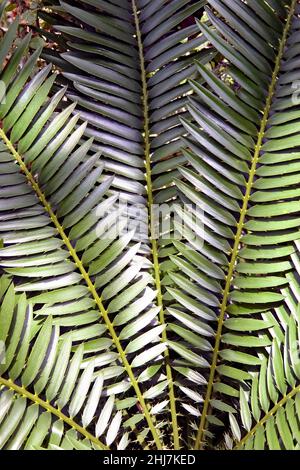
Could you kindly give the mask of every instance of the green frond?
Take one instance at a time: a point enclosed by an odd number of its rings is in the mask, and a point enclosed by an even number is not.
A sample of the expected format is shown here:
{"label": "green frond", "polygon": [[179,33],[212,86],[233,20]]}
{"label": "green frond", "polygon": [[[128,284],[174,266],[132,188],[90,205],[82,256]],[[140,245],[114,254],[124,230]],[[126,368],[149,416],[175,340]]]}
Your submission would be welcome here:
{"label": "green frond", "polygon": [[[143,101],[147,98],[148,132],[152,166],[151,170],[153,190],[156,202],[165,202],[177,194],[173,186],[174,175],[179,176],[177,165],[186,161],[180,151],[182,145],[180,137],[186,133],[179,120],[179,115],[186,115],[185,106],[191,87],[187,80],[197,76],[195,58],[205,63],[212,58],[212,51],[205,46],[206,41],[195,24],[179,28],[187,18],[202,11],[205,1],[192,2],[188,0],[174,1],[171,5],[161,1],[154,4],[150,2],[126,1],[121,3],[82,1],[74,5],[61,1],[63,10],[74,18],[74,26],[69,25],[55,23],[55,27],[67,41],[69,51],[63,54],[65,75],[71,85],[68,96],[78,103],[82,118],[89,123],[85,136],[94,137],[93,150],[101,150],[106,169],[115,175],[114,186],[132,203],[147,204],[145,186],[145,144],[143,134],[145,130],[144,107]],[[141,75],[143,71],[146,82],[143,86]],[[142,44],[137,43],[140,34]],[[139,63],[142,52],[143,64]]]}
{"label": "green frond", "polygon": [[[157,293],[153,301],[158,307],[158,321],[163,326],[162,333],[163,346],[157,347],[164,352],[166,364],[166,374],[169,384],[169,406],[172,417],[171,427],[175,448],[180,447],[173,373],[171,369],[169,348],[166,349],[167,335],[165,311],[169,296],[164,286],[171,280],[168,275],[169,255],[175,253],[171,242],[154,240],[151,231],[153,224],[152,208],[154,204],[171,203],[177,193],[173,179],[182,177],[177,166],[187,161],[181,149],[182,145],[181,138],[186,132],[179,117],[187,117],[187,96],[193,91],[189,79],[199,77],[194,60],[200,60],[204,64],[210,61],[214,55],[205,38],[200,32],[195,22],[188,27],[183,23],[194,14],[201,18],[205,1],[192,2],[188,0],[181,0],[169,3],[163,1],[153,2],[134,0],[120,3],[83,0],[75,5],[61,1],[62,9],[75,24],[64,24],[64,19],[55,22],[55,28],[67,43],[68,51],[54,60],[62,69],[70,87],[67,97],[78,104],[82,118],[89,123],[83,135],[94,138],[92,150],[101,151],[105,171],[114,174],[112,185],[130,205],[138,205],[149,212],[149,220],[146,220],[139,239],[142,243],[140,251],[151,262],[155,288]],[[43,56],[48,59],[47,50]]]}
{"label": "green frond", "polygon": [[[15,42],[20,20],[11,23],[0,42],[0,449],[95,450],[137,448],[146,450],[226,448],[248,450],[296,450],[300,449],[299,284],[299,197],[299,51],[300,9],[298,0],[104,0],[48,1],[39,14],[51,27],[49,31],[35,30],[57,46],[31,50],[31,33]],[[6,1],[0,5],[0,16],[5,13]]]}
{"label": "green frond", "polygon": [[[0,316],[2,353],[0,371],[0,401],[1,405],[0,444],[1,449],[12,450],[24,449],[31,450],[41,447],[61,446],[66,449],[74,449],[84,446],[93,447],[99,450],[108,448],[98,439],[111,421],[110,428],[115,417],[112,417],[113,405],[107,415],[106,426],[99,431],[99,424],[96,425],[96,430],[92,435],[88,430],[99,404],[104,380],[103,375],[97,377],[94,360],[82,368],[84,348],[83,343],[73,349],[72,333],[60,337],[60,329],[50,315],[41,327],[34,318],[32,305],[28,303],[25,294],[16,295],[9,278],[3,276],[0,280],[1,285]],[[106,438],[107,445],[111,445],[117,436],[119,427],[112,440],[110,437],[111,431],[108,430]],[[113,394],[108,400],[115,401]]]}
{"label": "green frond", "polygon": [[[65,89],[50,98],[46,98],[54,78],[47,78],[51,68],[46,68],[30,79],[33,69],[41,51],[36,51],[19,71],[17,59],[21,52],[17,47],[0,78],[7,82],[6,101],[0,107],[2,126],[0,131],[1,145],[1,191],[0,196],[1,237],[5,246],[0,250],[0,265],[16,282],[16,291],[28,293],[35,321],[32,334],[52,317],[54,326],[63,328],[62,340],[70,334],[77,348],[83,342],[80,368],[87,368],[93,362],[96,375],[103,374],[105,381],[103,389],[106,396],[114,395],[123,400],[121,410],[125,428],[133,429],[145,417],[157,447],[161,447],[159,427],[152,416],[146,398],[158,400],[150,391],[162,380],[157,368],[154,378],[148,368],[149,361],[161,366],[163,362],[162,354],[167,346],[161,340],[162,328],[156,328],[159,309],[152,303],[155,296],[152,277],[143,269],[144,259],[137,255],[140,244],[130,244],[135,230],[127,231],[118,238],[112,236],[120,214],[115,210],[116,195],[110,192],[112,178],[101,179],[103,168],[99,154],[87,156],[94,141],[80,142],[87,124],[75,127],[79,117],[73,104],[57,113],[53,113],[64,95]],[[135,340],[140,332],[151,337],[150,345],[135,341],[134,353],[125,353],[127,346]],[[127,423],[125,410],[134,406],[136,410],[131,421]],[[28,47],[28,37],[19,47],[24,55],[24,42]]]}
{"label": "green frond", "polygon": [[286,292],[286,300],[284,305],[275,310],[277,315],[281,320],[282,331],[278,331],[274,337],[270,349],[269,357],[262,357],[262,362],[258,372],[254,372],[249,383],[242,386],[240,393],[240,420],[238,421],[234,416],[230,416],[230,422],[233,435],[233,448],[249,450],[298,450],[300,445],[299,414],[300,387],[299,380],[300,376],[299,361],[299,327],[298,306],[296,309],[288,302],[292,292]]}
{"label": "green frond", "polygon": [[[197,67],[206,85],[195,81],[191,82],[195,95],[188,100],[191,119],[181,121],[190,135],[183,140],[188,149],[184,154],[190,166],[179,170],[185,180],[177,180],[177,188],[184,204],[189,206],[189,210],[179,209],[177,224],[183,224],[185,241],[176,245],[180,252],[179,256],[171,257],[177,268],[170,276],[177,286],[169,290],[178,303],[169,309],[170,329],[186,341],[186,349],[177,348],[178,360],[189,361],[191,391],[195,372],[201,371],[200,398],[189,396],[193,401],[194,416],[200,416],[195,445],[196,450],[209,444],[224,422],[223,412],[230,412],[233,425],[237,430],[236,409],[236,398],[240,397],[243,426],[251,433],[251,415],[244,390],[251,381],[253,370],[261,379],[263,364],[268,360],[270,347],[273,353],[278,370],[268,366],[269,381],[281,377],[279,345],[285,340],[277,311],[283,308],[288,288],[297,293],[297,241],[299,237],[299,196],[297,186],[299,179],[297,121],[299,117],[293,84],[297,45],[296,32],[299,27],[299,7],[297,2],[275,2],[249,2],[210,0],[207,12],[211,26],[199,23],[199,27],[205,36],[228,61],[225,72],[235,84],[233,88],[208,68],[198,62]],[[288,385],[281,381],[272,387],[273,404],[278,405],[279,395],[275,389],[278,385],[280,392],[295,395]],[[265,390],[257,389],[258,398],[265,399]],[[296,374],[293,365],[289,364],[289,375]],[[262,435],[259,429],[259,440],[261,445]],[[235,437],[241,432],[236,430]]]}

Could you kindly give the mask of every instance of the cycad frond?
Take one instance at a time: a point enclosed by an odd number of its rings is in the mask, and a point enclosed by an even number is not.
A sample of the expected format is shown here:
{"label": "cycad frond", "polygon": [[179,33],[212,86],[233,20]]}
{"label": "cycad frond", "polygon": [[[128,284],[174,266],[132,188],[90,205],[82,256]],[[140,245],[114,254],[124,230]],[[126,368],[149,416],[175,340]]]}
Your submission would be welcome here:
{"label": "cycad frond", "polygon": [[[294,304],[292,289],[286,288],[284,292],[286,299],[285,303],[276,310],[277,317],[280,321],[281,328],[277,325],[268,356],[261,355],[262,362],[258,371],[253,373],[250,382],[242,386],[240,393],[240,417],[239,421],[231,414],[230,421],[234,439],[233,447],[237,449],[254,450],[298,450],[300,443],[300,427],[299,423],[300,411],[300,392],[299,343],[299,307]],[[240,420],[241,425],[237,424]]]}
{"label": "cycad frond", "polygon": [[63,10],[74,18],[74,26],[54,25],[57,30],[62,32],[70,50],[61,56],[65,59],[66,78],[71,81],[73,90],[69,95],[79,106],[82,111],[82,116],[89,124],[85,134],[95,138],[94,149],[101,150],[106,169],[116,175],[113,184],[134,203],[146,204],[145,177],[145,153],[151,154],[148,171],[154,199],[158,202],[165,202],[177,194],[173,184],[174,175],[179,176],[177,166],[185,161],[181,151],[182,144],[180,138],[185,132],[178,116],[186,114],[185,106],[191,87],[187,80],[197,75],[194,58],[206,62],[211,58],[211,50],[203,47],[206,41],[195,23],[185,28],[184,21],[202,9],[205,1],[182,0],[168,3],[161,1],[155,3],[136,0],[119,3],[84,0],[73,5],[66,2],[61,3]]}
{"label": "cycad frond", "polygon": [[[184,223],[186,243],[177,245],[182,255],[173,259],[179,270],[171,276],[177,286],[171,293],[181,305],[170,309],[171,328],[193,348],[197,347],[203,350],[199,360],[194,357],[193,363],[203,367],[201,397],[197,398],[191,412],[200,419],[195,448],[201,448],[213,436],[208,427],[212,430],[222,426],[218,411],[235,413],[234,405],[242,383],[251,379],[251,375],[268,357],[269,347],[277,350],[282,341],[282,331],[278,324],[277,316],[286,297],[286,286],[290,284],[293,294],[297,296],[297,264],[296,243],[299,238],[299,191],[296,186],[299,179],[299,139],[297,132],[299,113],[293,87],[296,74],[292,72],[297,56],[296,32],[299,28],[299,6],[296,1],[280,2],[274,11],[273,1],[250,2],[210,0],[207,13],[212,26],[198,23],[204,35],[228,61],[226,73],[237,85],[236,91],[203,65],[198,64],[199,71],[207,84],[206,88],[195,81],[191,82],[196,96],[190,99],[189,110],[194,122],[182,121],[191,136],[184,141],[189,150],[184,153],[191,167],[180,170],[185,179],[176,183],[184,202],[192,207],[190,212],[179,210],[179,217]],[[189,371],[191,384],[195,373],[192,367]],[[289,364],[291,374],[295,374],[293,363]],[[180,357],[187,355],[176,346]]]}
{"label": "cycad frond", "polygon": [[[152,305],[155,294],[152,288],[153,277],[143,271],[143,259],[136,256],[140,244],[129,246],[133,230],[114,240],[109,231],[116,221],[111,219],[107,227],[106,212],[112,208],[117,196],[109,194],[111,179],[98,182],[103,169],[97,154],[87,159],[87,152],[93,144],[92,140],[78,145],[87,124],[83,124],[75,130],[78,114],[70,119],[74,104],[53,116],[54,111],[64,94],[64,89],[50,99],[46,98],[54,78],[47,78],[50,68],[43,69],[33,79],[29,79],[41,51],[36,51],[19,70],[19,61],[24,57],[29,41],[28,36],[15,50],[0,77],[7,86],[6,101],[0,107],[2,126],[1,133],[1,237],[5,245],[0,251],[0,266],[17,280],[16,290],[29,293],[31,303],[35,305],[34,314],[36,318],[35,328],[39,327],[52,315],[54,325],[64,327],[63,339],[70,332],[74,343],[84,342],[82,368],[86,368],[94,361],[96,373],[103,373],[106,381],[103,391],[107,396],[114,395],[124,398],[121,408],[126,418],[126,409],[134,406],[136,411],[124,426],[132,428],[145,417],[158,447],[162,446],[159,435],[159,426],[151,415],[145,399],[156,400],[168,384],[158,373],[163,361],[162,354],[166,347],[160,336],[164,328],[157,323],[158,308]],[[3,39],[3,44],[13,45],[15,25]],[[138,341],[137,334],[141,332],[145,335]],[[148,368],[149,360],[156,364]]]}
{"label": "cycad frond", "polygon": [[[111,188],[118,189],[122,198],[134,206],[138,205],[150,212],[141,237],[142,241],[141,253],[146,255],[151,262],[157,297],[153,299],[159,310],[159,321],[163,328],[162,335],[163,344],[168,340],[165,327],[165,307],[169,301],[169,294],[165,292],[165,285],[172,282],[168,274],[170,263],[168,256],[175,253],[174,247],[170,241],[157,241],[150,233],[153,226],[152,208],[154,204],[170,203],[177,193],[174,183],[174,177],[180,178],[178,165],[185,163],[186,159],[181,150],[182,145],[181,138],[186,132],[179,119],[186,116],[187,95],[193,91],[187,79],[196,78],[197,70],[194,62],[196,58],[204,64],[214,56],[194,21],[190,26],[185,26],[184,21],[201,10],[206,1],[177,0],[169,3],[164,1],[152,2],[132,0],[120,3],[84,0],[75,4],[61,2],[62,10],[68,14],[68,25],[58,25],[56,19],[54,27],[63,34],[69,50],[54,60],[65,71],[64,76],[71,84],[72,89],[67,96],[78,103],[82,118],[89,123],[84,135],[94,138],[93,150],[101,150],[105,170],[115,175]],[[174,390],[174,378],[172,374],[169,353],[166,349],[166,385],[169,390],[169,406],[172,416],[171,430],[176,449],[180,446]]]}
{"label": "cycad frond", "polygon": [[[95,424],[95,430],[92,435],[87,429],[91,424],[99,407],[105,377],[96,373],[96,363],[92,361],[83,368],[84,344],[72,343],[72,332],[60,337],[60,328],[50,315],[41,327],[34,319],[32,306],[27,301],[25,293],[20,296],[14,293],[14,287],[4,275],[0,280],[1,304],[0,314],[1,334],[0,338],[3,343],[3,352],[0,370],[0,396],[1,408],[0,445],[1,449],[16,450],[22,448],[30,450],[46,446],[51,449],[57,446],[67,449],[86,447],[106,450],[106,444],[102,444],[98,438],[109,427],[106,437],[107,445],[111,445],[117,436],[121,423],[121,411],[113,411],[115,399],[112,394],[107,400],[110,406],[105,406],[106,413]],[[115,426],[118,419],[119,426]]]}
{"label": "cycad frond", "polygon": [[[0,269],[6,274],[0,278],[0,360],[0,402],[0,447],[6,449],[99,449],[132,447],[145,449],[216,448],[225,434],[227,447],[239,449],[298,449],[300,444],[299,291],[299,117],[298,85],[300,12],[298,0],[153,0],[81,0],[58,2],[49,0],[44,18],[56,27],[44,35],[64,50],[39,49],[29,55],[30,34],[14,45],[18,22],[12,24],[0,43],[0,83],[7,91],[0,104]],[[170,232],[163,227],[154,235],[157,203],[165,221],[171,221]],[[41,57],[60,67],[65,77],[51,74],[51,65],[44,66]],[[212,49],[223,59],[217,68],[211,67]],[[186,20],[195,14],[202,20],[186,25]],[[57,89],[60,83],[69,83],[69,89]]]}

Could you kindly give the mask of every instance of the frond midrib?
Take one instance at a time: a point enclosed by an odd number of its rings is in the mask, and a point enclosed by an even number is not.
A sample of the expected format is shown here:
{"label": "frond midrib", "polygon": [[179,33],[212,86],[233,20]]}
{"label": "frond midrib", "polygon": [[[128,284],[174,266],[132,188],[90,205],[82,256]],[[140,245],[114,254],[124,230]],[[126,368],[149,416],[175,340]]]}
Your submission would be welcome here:
{"label": "frond midrib", "polygon": [[288,401],[289,400],[293,398],[296,394],[300,392],[300,385],[299,385],[295,387],[276,404],[269,412],[265,414],[247,434],[236,444],[233,450],[237,450],[241,448],[247,441],[248,439],[253,437],[255,434],[258,428],[264,425],[268,420],[269,419],[277,413],[279,409],[285,405]]}
{"label": "frond midrib", "polygon": [[[150,120],[149,113],[148,87],[141,30],[136,0],[132,0],[132,5],[134,17],[136,32],[141,71],[142,91],[142,97],[144,120],[144,132],[143,137],[144,143],[146,178],[148,203],[149,227],[149,233],[151,233],[153,211],[152,207],[154,203],[152,179],[151,160]],[[164,353],[166,368],[166,373],[168,381],[170,405],[170,409],[172,421],[172,428],[174,444],[174,450],[180,450],[179,432],[177,419],[176,402],[173,377],[170,361],[169,348]],[[157,305],[160,307],[159,318],[161,325],[166,325],[160,271],[160,266],[157,240],[151,238],[151,244],[155,282],[157,293]],[[162,341],[166,343],[168,342],[166,327],[162,333]]]}
{"label": "frond midrib", "polygon": [[195,444],[195,450],[201,449],[203,444],[203,438],[210,406],[210,402],[213,394],[213,388],[221,343],[221,339],[229,297],[241,240],[253,183],[262,146],[270,113],[272,102],[276,89],[276,85],[290,28],[297,1],[293,0],[290,9],[279,47],[278,52],[265,106],[261,124],[250,170],[239,221],[237,225],[237,230],[231,255],[225,287],[223,293],[223,299],[220,308],[220,312],[212,361],[205,399],[199,427]]}
{"label": "frond midrib", "polygon": [[73,259],[95,301],[99,311],[99,315],[104,321],[115,345],[128,376],[134,389],[153,437],[158,449],[162,448],[161,442],[141,390],[133,372],[132,368],[127,359],[126,353],[122,347],[121,343],[107,312],[104,306],[101,298],[98,294],[95,286],[90,277],[77,253],[59,221],[38,184],[30,171],[4,131],[0,128],[0,137],[5,143],[32,187],[48,214],[58,233]]}
{"label": "frond midrib", "polygon": [[10,379],[6,379],[0,376],[0,384],[20,395],[26,398],[32,402],[38,405],[45,410],[58,418],[75,430],[83,436],[95,444],[103,450],[109,450],[109,447],[102,443],[99,439],[77,423],[71,418],[65,415],[60,409],[56,408],[49,403],[40,398],[38,395],[34,395],[25,388],[18,385]]}

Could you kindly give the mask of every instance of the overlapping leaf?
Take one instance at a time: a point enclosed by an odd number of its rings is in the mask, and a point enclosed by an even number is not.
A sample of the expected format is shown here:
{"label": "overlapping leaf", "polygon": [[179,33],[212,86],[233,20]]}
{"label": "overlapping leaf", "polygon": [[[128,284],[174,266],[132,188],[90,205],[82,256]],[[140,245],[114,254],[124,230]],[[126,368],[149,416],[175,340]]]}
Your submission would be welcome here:
{"label": "overlapping leaf", "polygon": [[[54,16],[45,15],[56,24],[57,40],[67,51],[61,56],[48,50],[43,56],[60,66],[70,87],[66,97],[78,103],[81,115],[64,100],[56,112],[65,89],[48,99],[54,79],[48,66],[31,77],[40,49],[18,67],[27,50],[30,37],[24,38],[0,74],[7,88],[6,101],[1,105],[0,192],[1,237],[5,241],[0,253],[1,266],[16,282],[16,292],[26,292],[32,305],[25,308],[25,296],[16,297],[7,277],[1,279],[1,336],[7,342],[7,357],[0,380],[3,411],[2,447],[9,448],[68,448],[85,450],[105,443],[123,449],[136,431],[139,444],[162,448],[165,429],[167,444],[179,448],[180,424],[190,425],[188,447],[213,445],[222,433],[228,412],[236,448],[257,449],[299,449],[299,253],[299,105],[298,82],[300,12],[298,2],[275,0],[209,0],[208,23],[186,26],[184,22],[207,2],[144,0],[126,2],[82,0],[62,3]],[[174,230],[183,236],[177,242],[149,240],[153,203],[168,203],[168,210],[179,197],[182,204],[175,206]],[[210,42],[225,59],[219,74],[205,65],[212,55],[206,45]],[[10,50],[18,24],[13,24],[1,43],[1,64]],[[121,200],[129,202],[130,214],[138,214],[138,223],[129,224],[117,202],[121,194]]]}
{"label": "overlapping leaf", "polygon": [[205,41],[195,23],[185,27],[184,21],[200,12],[205,2],[184,0],[167,3],[161,0],[155,2],[139,1],[126,1],[119,4],[110,1],[102,2],[84,0],[76,3],[61,2],[62,11],[68,14],[68,24],[61,18],[62,25],[57,25],[57,18],[53,19],[54,27],[63,34],[69,51],[62,55],[67,71],[63,74],[73,85],[69,95],[77,103],[82,111],[82,118],[90,123],[84,135],[95,137],[94,150],[101,150],[106,168],[116,175],[113,184],[133,203],[147,204],[145,186],[145,132],[149,134],[147,138],[149,147],[146,151],[152,153],[152,188],[157,202],[165,202],[176,194],[173,184],[174,175],[179,176],[177,166],[185,160],[181,152],[181,137],[185,132],[178,117],[185,114],[186,95],[192,90],[187,80],[197,75],[194,59],[208,61],[211,56],[210,50],[203,48]]}
{"label": "overlapping leaf", "polygon": [[[157,398],[152,388],[158,387],[163,379],[158,372],[162,363],[162,354],[165,348],[160,335],[165,327],[158,327],[157,317],[158,309],[152,304],[155,297],[152,276],[144,271],[144,260],[137,255],[139,244],[130,244],[135,230],[121,230],[126,226],[114,206],[117,196],[108,192],[113,179],[100,180],[103,169],[99,154],[87,157],[89,150],[93,144],[92,140],[79,143],[87,124],[76,127],[78,113],[71,117],[74,105],[67,106],[60,112],[55,111],[66,90],[60,91],[49,100],[48,96],[54,77],[49,75],[50,67],[44,68],[30,79],[41,50],[28,57],[21,69],[19,64],[25,57],[31,36],[27,36],[13,52],[1,75],[1,79],[7,87],[6,99],[0,106],[2,125],[0,132],[1,141],[0,196],[1,237],[4,244],[0,254],[0,265],[16,282],[16,292],[27,292],[34,307],[35,322],[31,336],[52,316],[54,326],[62,328],[61,340],[71,334],[75,350],[83,342],[83,355],[80,367],[88,371],[92,362],[96,375],[102,374],[105,381],[103,388],[105,396],[115,395],[124,400],[121,405],[124,427],[132,430],[145,416],[159,448],[159,423],[156,428],[145,400]],[[12,25],[1,45],[9,50],[13,43],[16,25]],[[108,428],[107,440],[113,442],[117,436]],[[124,352],[130,343],[134,345],[132,352]],[[134,406],[130,419],[125,411]],[[150,360],[154,366],[154,372],[147,367]],[[141,331],[145,336],[138,342],[137,337]]]}
{"label": "overlapping leaf", "polygon": [[[64,71],[63,75],[71,86],[68,97],[78,103],[82,118],[89,122],[84,136],[95,138],[92,149],[101,151],[105,170],[116,174],[111,187],[119,190],[122,198],[135,208],[138,206],[148,212],[150,225],[147,219],[138,236],[142,242],[141,253],[146,254],[153,265],[160,321],[164,325],[164,304],[169,302],[170,294],[165,292],[165,286],[173,283],[167,272],[173,265],[168,256],[175,253],[174,246],[167,240],[157,242],[153,233],[153,204],[172,204],[177,193],[174,184],[174,177],[181,178],[177,166],[187,161],[181,150],[182,145],[181,138],[186,132],[179,118],[186,116],[187,97],[193,90],[188,80],[198,75],[195,63],[196,58],[205,65],[213,56],[205,37],[190,18],[196,14],[201,17],[204,1],[177,0],[173,2],[157,1],[128,1],[120,3],[85,0],[76,3],[62,2],[58,10],[63,15],[59,21],[55,15],[51,21],[66,43],[67,52],[53,59]],[[167,366],[167,379],[169,383],[169,396],[172,413],[172,427],[170,432],[174,434],[175,447],[179,449],[179,434],[177,422],[175,397],[172,389],[174,380],[169,366]],[[165,392],[167,381],[155,393]],[[164,342],[168,339],[164,328],[162,334]],[[44,57],[49,58],[46,51]]]}
{"label": "overlapping leaf", "polygon": [[[200,396],[185,405],[194,416],[198,416],[196,448],[202,447],[223,424],[219,411],[235,413],[236,398],[240,395],[240,384],[250,379],[252,372],[259,369],[268,356],[269,348],[277,348],[276,340],[282,341],[282,333],[276,311],[282,305],[286,295],[284,287],[293,281],[293,289],[297,289],[297,249],[295,243],[299,238],[299,160],[297,127],[299,118],[298,102],[295,98],[294,80],[298,73],[294,71],[298,55],[299,5],[291,0],[286,8],[283,2],[262,1],[245,3],[240,1],[210,0],[207,13],[212,26],[199,25],[206,37],[227,60],[227,83],[207,68],[198,63],[199,71],[207,85],[206,89],[196,81],[191,82],[197,97],[190,99],[189,110],[194,122],[182,120],[190,135],[184,142],[190,149],[184,153],[191,166],[180,171],[185,180],[176,184],[188,209],[179,209],[179,220],[184,226],[186,243],[176,244],[182,254],[173,259],[179,270],[171,275],[177,287],[170,292],[179,303],[169,310],[170,326],[186,343],[186,350],[178,350],[179,358],[191,363],[188,370],[192,390],[196,372],[201,372]],[[243,418],[246,428],[251,424],[246,411]],[[188,358],[187,350],[198,356]],[[262,400],[265,395],[261,390],[258,394]]]}
{"label": "overlapping leaf", "polygon": [[[26,295],[16,295],[8,277],[3,276],[0,281],[1,299],[0,317],[2,354],[0,370],[0,401],[1,405],[0,432],[0,448],[10,450],[34,450],[42,448],[82,449],[86,448],[105,449],[112,444],[117,436],[121,423],[122,411],[115,411],[115,398],[112,394],[106,399],[110,406],[104,405],[103,414],[97,418],[104,382],[104,375],[97,373],[96,362],[92,361],[83,369],[84,343],[78,344],[72,340],[72,333],[60,337],[60,328],[50,315],[41,328],[34,319],[32,306],[27,302]],[[98,439],[108,427],[105,445]],[[112,437],[111,428],[115,429]]]}
{"label": "overlapping leaf", "polygon": [[282,328],[278,327],[274,336],[268,357],[262,356],[262,363],[258,372],[254,372],[248,384],[244,384],[240,392],[240,420],[231,415],[230,420],[233,439],[233,447],[238,449],[253,450],[299,450],[299,411],[300,389],[299,380],[300,376],[299,361],[299,304],[292,300],[292,293],[293,287],[285,289],[286,299],[284,304],[275,310]]}

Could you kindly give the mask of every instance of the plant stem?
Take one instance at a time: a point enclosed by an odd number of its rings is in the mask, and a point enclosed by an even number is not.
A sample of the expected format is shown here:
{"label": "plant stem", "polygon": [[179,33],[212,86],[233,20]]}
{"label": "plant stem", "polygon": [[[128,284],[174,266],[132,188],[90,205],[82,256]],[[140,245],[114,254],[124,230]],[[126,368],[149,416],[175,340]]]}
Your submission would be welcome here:
{"label": "plant stem", "polygon": [[43,400],[38,396],[33,394],[27,390],[23,387],[19,386],[9,379],[8,380],[0,376],[0,384],[26,398],[52,414],[67,424],[74,429],[83,436],[98,446],[102,450],[109,450],[109,447],[105,446],[99,439],[94,436],[83,427],[79,425],[74,421],[63,413],[60,409],[56,408],[49,403]]}
{"label": "plant stem", "polygon": [[277,403],[256,425],[237,443],[233,450],[235,450],[239,449],[245,444],[248,439],[254,436],[256,432],[259,427],[264,425],[272,416],[276,414],[279,409],[286,404],[289,399],[293,398],[296,394],[300,392],[300,385],[296,386],[292,391],[282,398],[282,400]]}

